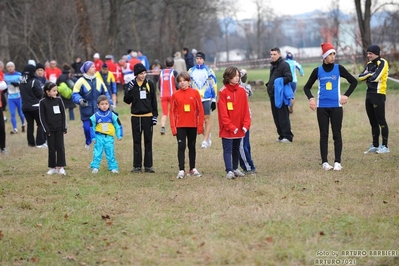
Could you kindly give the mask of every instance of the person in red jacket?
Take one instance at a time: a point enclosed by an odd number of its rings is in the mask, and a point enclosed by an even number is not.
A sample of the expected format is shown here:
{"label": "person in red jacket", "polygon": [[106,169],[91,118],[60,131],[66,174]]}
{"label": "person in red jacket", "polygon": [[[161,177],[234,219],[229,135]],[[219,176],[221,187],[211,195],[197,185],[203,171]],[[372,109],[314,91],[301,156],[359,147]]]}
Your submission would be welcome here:
{"label": "person in red jacket", "polygon": [[232,179],[246,175],[238,169],[239,155],[239,148],[241,139],[243,138],[250,127],[251,121],[248,101],[245,89],[240,84],[240,72],[238,68],[233,66],[228,66],[223,75],[223,82],[224,86],[220,89],[219,98],[217,104],[219,128],[219,135],[222,139],[223,152],[223,156],[227,175],[226,176],[227,179]]}
{"label": "person in red jacket", "polygon": [[57,67],[57,63],[56,60],[51,60],[49,64],[50,64],[50,66],[49,68],[45,68],[46,78],[49,81],[55,83],[58,78],[62,73],[61,69]]}
{"label": "person in red jacket", "polygon": [[93,60],[96,70],[96,71],[100,71],[102,67],[103,63],[104,64],[102,60],[101,61],[99,53],[95,53],[93,56]]}
{"label": "person in red jacket", "polygon": [[188,146],[189,154],[189,160],[190,170],[186,175],[200,177],[202,176],[195,167],[196,157],[196,140],[197,134],[203,134],[204,115],[202,103],[200,95],[198,91],[189,87],[190,79],[189,73],[184,71],[179,74],[176,79],[177,79],[180,89],[175,92],[172,96],[170,111],[170,125],[173,136],[177,136],[179,171],[177,175],[177,180],[186,177],[185,168],[185,152],[186,146]]}

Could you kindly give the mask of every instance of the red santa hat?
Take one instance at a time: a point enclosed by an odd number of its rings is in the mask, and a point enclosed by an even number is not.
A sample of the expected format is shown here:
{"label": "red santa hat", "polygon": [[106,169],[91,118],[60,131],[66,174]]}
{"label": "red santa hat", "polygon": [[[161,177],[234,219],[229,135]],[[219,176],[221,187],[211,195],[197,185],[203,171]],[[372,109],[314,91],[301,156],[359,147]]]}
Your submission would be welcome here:
{"label": "red santa hat", "polygon": [[324,59],[330,54],[334,52],[335,54],[336,52],[336,51],[333,45],[329,43],[323,43],[322,45],[321,43],[322,53],[322,58]]}

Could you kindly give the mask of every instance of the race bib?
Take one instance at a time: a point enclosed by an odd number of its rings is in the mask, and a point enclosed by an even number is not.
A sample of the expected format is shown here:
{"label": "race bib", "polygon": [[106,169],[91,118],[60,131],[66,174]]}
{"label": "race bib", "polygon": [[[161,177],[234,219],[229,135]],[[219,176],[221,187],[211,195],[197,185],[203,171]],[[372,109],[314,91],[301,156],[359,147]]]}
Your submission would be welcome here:
{"label": "race bib", "polygon": [[102,132],[105,132],[103,133],[108,132],[108,123],[103,123],[101,124],[102,130]]}
{"label": "race bib", "polygon": [[326,90],[332,90],[332,83],[331,82],[327,82],[326,85]]}
{"label": "race bib", "polygon": [[53,110],[54,114],[60,114],[60,112],[61,114],[60,109],[58,105],[57,106],[53,106]]}
{"label": "race bib", "polygon": [[190,104],[184,104],[184,111],[186,112],[190,112]]}
{"label": "race bib", "polygon": [[227,102],[227,110],[232,111],[230,110],[234,110],[233,107],[233,103],[231,102]]}
{"label": "race bib", "polygon": [[146,90],[141,90],[140,93],[140,99],[146,99]]}

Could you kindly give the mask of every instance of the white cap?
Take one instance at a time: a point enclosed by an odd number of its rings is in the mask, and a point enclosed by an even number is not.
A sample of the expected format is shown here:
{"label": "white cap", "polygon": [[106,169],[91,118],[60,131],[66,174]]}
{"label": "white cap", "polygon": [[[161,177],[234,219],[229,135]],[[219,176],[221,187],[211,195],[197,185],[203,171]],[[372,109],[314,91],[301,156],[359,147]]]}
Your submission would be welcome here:
{"label": "white cap", "polygon": [[28,64],[31,65],[36,66],[36,64],[35,60],[30,59],[29,61],[28,59]]}
{"label": "white cap", "polygon": [[93,56],[93,58],[97,59],[101,58],[100,57],[99,53],[95,53]]}

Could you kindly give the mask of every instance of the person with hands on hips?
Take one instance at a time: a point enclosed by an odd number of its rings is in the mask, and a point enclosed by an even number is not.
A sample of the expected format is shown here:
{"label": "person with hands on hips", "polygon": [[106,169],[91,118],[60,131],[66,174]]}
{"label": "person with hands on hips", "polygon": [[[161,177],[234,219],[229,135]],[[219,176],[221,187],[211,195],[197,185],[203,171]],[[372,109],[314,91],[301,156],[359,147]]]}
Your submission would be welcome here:
{"label": "person with hands on hips", "polygon": [[[348,98],[357,86],[357,81],[342,65],[334,64],[336,53],[334,46],[328,42],[321,45],[322,51],[323,64],[313,70],[307,82],[304,87],[304,91],[309,101],[309,106],[312,111],[317,111],[317,119],[319,127],[320,137],[320,150],[322,162],[322,169],[327,170],[334,170],[338,171],[342,170],[341,160],[342,146],[342,138],[341,134],[343,115],[343,110],[342,105],[347,104]],[[335,158],[333,167],[328,162],[328,147],[329,123],[331,123],[334,143]],[[349,87],[343,95],[341,95],[341,77],[345,78],[350,83]],[[310,90],[317,79],[319,86],[317,101],[314,97]]]}
{"label": "person with hands on hips", "polygon": [[124,102],[130,105],[131,117],[131,124],[133,139],[133,168],[131,172],[141,173],[143,163],[142,148],[141,144],[142,140],[142,135],[144,135],[144,171],[148,173],[155,173],[153,166],[152,144],[153,134],[153,126],[157,124],[158,112],[156,90],[152,81],[146,78],[147,73],[144,64],[139,63],[134,66],[134,72],[135,78],[129,82],[125,90],[124,99],[123,97]]}
{"label": "person with hands on hips", "polygon": [[201,177],[201,175],[196,168],[196,142],[197,134],[203,134],[204,113],[201,98],[199,92],[189,86],[190,80],[190,76],[188,72],[183,71],[176,78],[180,88],[172,95],[170,113],[170,125],[172,133],[176,137],[178,146],[178,154],[179,171],[177,175],[177,179],[181,179],[186,176],[185,167],[185,150],[187,145],[189,152],[189,171],[186,175],[190,176]]}
{"label": "person with hands on hips", "polygon": [[219,90],[219,98],[217,104],[219,128],[219,137],[222,137],[223,155],[227,179],[232,179],[246,175],[238,169],[239,157],[239,151],[241,139],[243,138],[250,127],[251,121],[248,100],[245,89],[240,84],[240,72],[238,68],[233,66],[228,66],[223,75],[223,82],[224,86]]}
{"label": "person with hands on hips", "polygon": [[44,98],[39,101],[39,116],[41,125],[47,138],[48,152],[48,166],[50,169],[47,173],[49,176],[57,173],[61,175],[67,175],[64,168],[66,165],[64,141],[64,136],[67,132],[67,128],[65,108],[62,99],[58,96],[57,85],[51,82],[47,82],[43,88],[44,94]]}
{"label": "person with hands on hips", "polygon": [[114,136],[116,136],[118,140],[121,140],[123,135],[123,129],[117,114],[110,110],[110,103],[108,97],[104,95],[100,95],[97,100],[97,104],[99,110],[90,117],[91,125],[91,137],[94,144],[93,153],[93,159],[90,165],[92,170],[92,174],[97,174],[100,167],[103,152],[105,152],[106,157],[108,162],[108,168],[111,172],[115,174],[119,173],[118,170],[118,164],[115,157],[114,146]]}
{"label": "person with hands on hips", "polygon": [[211,138],[211,117],[210,119],[211,109],[213,112],[216,108],[217,86],[217,82],[216,77],[212,69],[205,65],[205,54],[202,52],[196,52],[196,65],[188,70],[191,78],[190,86],[195,89],[199,91],[202,101],[204,112],[204,140],[201,145],[202,148],[206,148],[210,147],[212,143]]}

